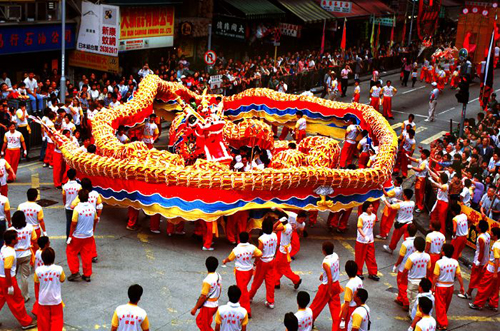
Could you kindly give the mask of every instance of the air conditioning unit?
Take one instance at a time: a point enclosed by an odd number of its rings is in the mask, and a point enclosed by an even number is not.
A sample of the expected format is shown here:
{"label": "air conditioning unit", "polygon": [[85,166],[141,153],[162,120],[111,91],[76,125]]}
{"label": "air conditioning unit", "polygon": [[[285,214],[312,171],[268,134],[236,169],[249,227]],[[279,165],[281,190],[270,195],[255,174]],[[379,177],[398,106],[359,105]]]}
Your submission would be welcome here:
{"label": "air conditioning unit", "polygon": [[22,16],[22,6],[18,5],[8,5],[4,7],[5,9],[5,18],[9,21],[17,21],[21,20]]}

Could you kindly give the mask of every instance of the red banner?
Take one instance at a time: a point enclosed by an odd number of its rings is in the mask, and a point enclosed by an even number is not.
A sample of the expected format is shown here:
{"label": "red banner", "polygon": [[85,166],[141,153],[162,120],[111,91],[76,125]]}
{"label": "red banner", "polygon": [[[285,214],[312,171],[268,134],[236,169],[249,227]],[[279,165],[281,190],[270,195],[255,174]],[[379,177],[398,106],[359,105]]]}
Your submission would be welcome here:
{"label": "red banner", "polygon": [[417,26],[418,36],[421,41],[425,39],[433,36],[437,28],[438,24],[438,18],[441,8],[441,0],[419,0],[419,12],[417,22]]}

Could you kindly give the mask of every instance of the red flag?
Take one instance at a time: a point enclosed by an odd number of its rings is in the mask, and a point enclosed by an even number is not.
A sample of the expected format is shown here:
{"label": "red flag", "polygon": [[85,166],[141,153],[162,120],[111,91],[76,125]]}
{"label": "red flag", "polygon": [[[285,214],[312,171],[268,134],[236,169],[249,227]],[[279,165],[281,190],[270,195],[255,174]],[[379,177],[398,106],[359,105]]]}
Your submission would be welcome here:
{"label": "red flag", "polygon": [[471,32],[467,32],[466,37],[465,35],[464,40],[462,46],[462,47],[468,50],[469,53],[470,51],[470,43],[469,39],[470,41]]}
{"label": "red flag", "polygon": [[404,45],[406,32],[406,18],[405,16],[405,20],[403,28],[402,39],[402,45]]}
{"label": "red flag", "polygon": [[[390,44],[390,48],[392,48],[394,41],[394,31],[395,25],[394,23],[391,30]],[[394,18],[394,22],[395,24],[395,19]]]}
{"label": "red flag", "polygon": [[378,42],[379,44],[380,30],[380,23],[379,21],[377,35],[375,43],[374,51],[375,57],[378,57],[378,53],[377,52],[379,47]]}
{"label": "red flag", "polygon": [[344,21],[343,33],[341,43],[341,49],[345,50],[346,48],[346,18]]}

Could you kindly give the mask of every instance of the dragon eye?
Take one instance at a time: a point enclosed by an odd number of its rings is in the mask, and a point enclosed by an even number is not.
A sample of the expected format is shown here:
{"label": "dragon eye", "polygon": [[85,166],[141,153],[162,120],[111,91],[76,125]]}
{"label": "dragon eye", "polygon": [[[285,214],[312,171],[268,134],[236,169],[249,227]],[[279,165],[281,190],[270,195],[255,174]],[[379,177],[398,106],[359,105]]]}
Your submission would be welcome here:
{"label": "dragon eye", "polygon": [[191,125],[195,124],[197,122],[197,118],[196,117],[191,115],[191,116],[188,117],[187,122]]}

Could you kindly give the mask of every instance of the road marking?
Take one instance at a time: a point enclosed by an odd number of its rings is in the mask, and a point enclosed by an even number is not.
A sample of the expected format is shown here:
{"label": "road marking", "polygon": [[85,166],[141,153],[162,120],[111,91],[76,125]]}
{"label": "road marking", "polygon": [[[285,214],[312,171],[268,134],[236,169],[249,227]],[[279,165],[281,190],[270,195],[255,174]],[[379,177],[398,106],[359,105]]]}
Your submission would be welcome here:
{"label": "road marking", "polygon": [[[115,239],[118,237],[114,235],[94,235],[94,238],[97,239]],[[50,240],[65,240],[67,239],[66,236],[50,236]]]}
{"label": "road marking", "polygon": [[469,101],[468,104],[472,103],[479,100],[479,98],[475,98],[475,99]]}
{"label": "road marking", "polygon": [[37,190],[38,194],[37,200],[39,200],[41,195],[40,196],[40,192],[39,187],[40,187],[39,174],[37,173],[31,175],[31,188],[33,188]]}
{"label": "road marking", "polygon": [[355,251],[353,247],[348,243],[344,240],[340,239],[337,240],[342,244],[342,246],[345,248],[350,252],[353,254],[355,254]]}
{"label": "road marking", "polygon": [[35,162],[34,162],[26,164],[19,166],[18,165],[18,169],[20,169],[28,167],[37,166],[41,166],[43,163],[39,161]]}
{"label": "road marking", "polygon": [[404,94],[402,95],[409,93],[419,90],[426,87],[425,85],[417,88],[415,88],[401,93]]}
{"label": "road marking", "polygon": [[396,129],[401,128],[402,124],[400,123],[396,123],[392,125],[391,126],[392,129]]}
{"label": "road marking", "polygon": [[455,109],[457,107],[453,107],[451,108],[450,108],[446,110],[439,113],[437,114],[439,115],[443,114]]}
{"label": "road marking", "polygon": [[416,135],[418,133],[424,132],[423,131],[427,130],[427,127],[421,126],[419,126],[415,131]]}
{"label": "road marking", "polygon": [[150,248],[145,245],[148,244],[149,244],[149,235],[144,233],[139,233],[138,232],[137,237],[142,243],[146,254],[146,257],[150,260],[155,260],[155,258],[153,252]]}
{"label": "road marking", "polygon": [[447,131],[440,131],[440,132],[420,142],[422,144],[429,144],[435,140],[442,137],[445,134],[449,132]]}
{"label": "road marking", "polygon": [[[410,114],[407,112],[405,112],[394,110],[391,111],[402,114]],[[426,118],[429,116],[418,114],[413,114],[418,117]]]}
{"label": "road marking", "polygon": [[[12,186],[32,186],[33,184],[33,182],[13,182],[15,183],[10,183],[7,185]],[[53,185],[53,183],[38,183],[39,186],[48,186]],[[37,176],[39,175],[37,174],[36,174]]]}
{"label": "road marking", "polygon": [[[447,316],[448,320],[459,321],[465,321],[484,322],[500,322],[500,317],[496,317],[478,316]],[[405,321],[409,321],[409,317],[405,316],[395,316],[394,318],[397,320]]]}

